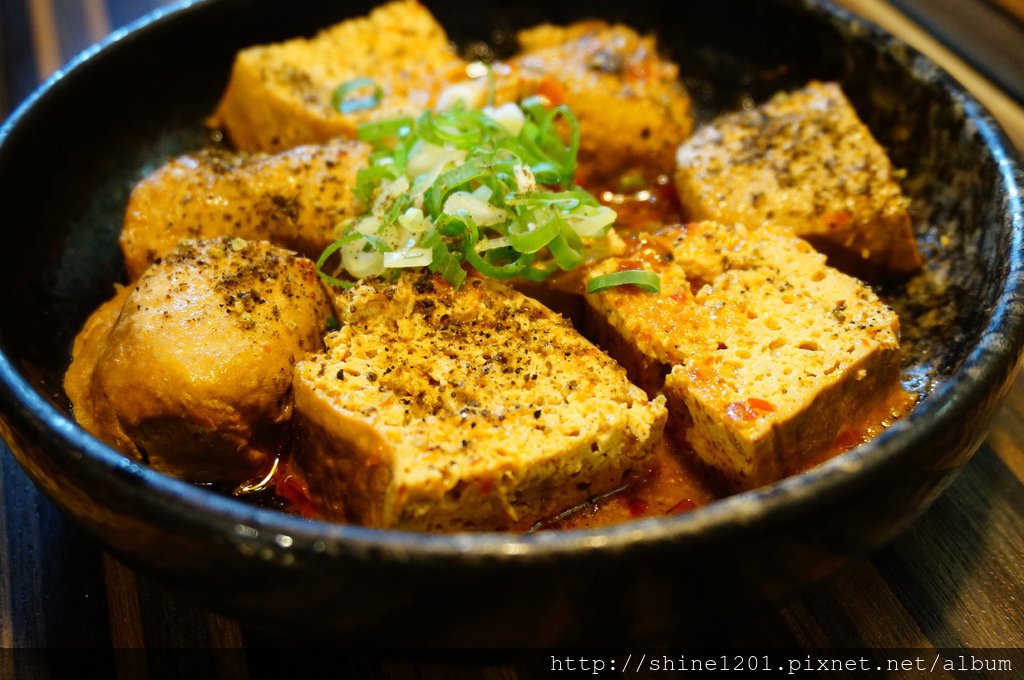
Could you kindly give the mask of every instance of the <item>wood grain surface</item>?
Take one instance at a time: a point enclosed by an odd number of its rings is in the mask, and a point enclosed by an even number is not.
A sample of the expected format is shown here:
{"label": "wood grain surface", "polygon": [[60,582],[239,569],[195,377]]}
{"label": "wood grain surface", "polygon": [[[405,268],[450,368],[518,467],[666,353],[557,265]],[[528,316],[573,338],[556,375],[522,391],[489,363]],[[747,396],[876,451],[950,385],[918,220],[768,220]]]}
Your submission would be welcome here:
{"label": "wood grain surface", "polygon": [[[1018,378],[985,443],[951,488],[910,529],[869,560],[859,562],[823,584],[811,586],[779,609],[752,614],[727,630],[710,631],[703,643],[726,647],[807,649],[840,648],[1024,648],[1024,379]],[[130,570],[108,554],[42,497],[0,444],[0,649],[0,678],[79,676],[68,660],[87,661],[102,677],[269,677],[269,668],[299,669],[299,654],[283,650],[270,656],[258,651],[280,646],[282,641],[201,609],[187,597]],[[111,30],[165,3],[160,0],[0,0],[0,115],[6,114],[47,74]],[[331,660],[331,676],[539,678],[548,659],[524,655],[467,659],[442,657],[357,655]],[[943,65],[981,99],[1003,124],[1019,148],[1024,148],[1024,110],[911,20],[881,0],[844,0],[843,4],[900,35]],[[36,653],[31,648],[95,649],[91,656]],[[1003,6],[1008,22],[1022,8],[1019,0],[992,0]],[[975,677],[939,670],[928,677]],[[1022,669],[993,677],[1024,677]]]}

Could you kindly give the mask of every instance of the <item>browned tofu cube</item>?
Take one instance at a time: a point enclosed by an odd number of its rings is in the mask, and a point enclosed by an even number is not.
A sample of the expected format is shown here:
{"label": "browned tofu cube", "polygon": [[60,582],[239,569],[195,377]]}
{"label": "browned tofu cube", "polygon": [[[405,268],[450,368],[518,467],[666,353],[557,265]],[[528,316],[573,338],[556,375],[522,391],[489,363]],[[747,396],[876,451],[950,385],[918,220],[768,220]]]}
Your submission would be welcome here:
{"label": "browned tofu cube", "polygon": [[[241,150],[278,151],[302,144],[322,142],[335,137],[353,138],[356,126],[365,121],[418,113],[432,105],[440,87],[452,73],[465,74],[465,65],[454,52],[444,31],[429,12],[415,0],[397,0],[376,8],[368,16],[351,19],[325,29],[312,38],[297,38],[280,43],[244,49],[236,56],[227,89],[211,122],[223,128],[234,145]],[[332,105],[332,95],[340,85],[366,79],[373,82],[349,91],[345,98],[354,109],[343,113]],[[375,87],[380,87],[379,101],[360,104],[356,101],[375,99]]]}
{"label": "browned tofu cube", "polygon": [[779,96],[752,110],[725,115],[699,130],[678,149],[676,179],[681,199],[693,220],[713,220],[725,224],[743,224],[753,229],[768,224],[790,229],[829,256],[831,263],[849,273],[870,278],[905,275],[919,270],[921,263],[911,227],[908,205],[888,156],[863,124],[837,84],[813,82],[801,90]]}
{"label": "browned tofu cube", "polygon": [[766,227],[756,230],[704,222],[668,229],[649,238],[631,259],[613,258],[591,270],[590,277],[619,270],[642,268],[661,273],[661,292],[654,295],[626,285],[587,296],[588,302],[621,357],[640,373],[648,389],[656,390],[662,376],[671,414],[691,422],[685,435],[696,454],[736,488],[754,488],[800,470],[832,443],[846,423],[852,422],[899,386],[898,317],[864,284],[825,265],[825,258],[793,234]]}
{"label": "browned tofu cube", "polygon": [[328,297],[316,274],[313,262],[267,243],[222,238],[185,242],[147,270],[133,287],[125,288],[93,314],[76,340],[65,384],[77,421],[88,431],[128,455],[146,461],[156,469],[191,481],[240,485],[264,475],[283,447],[292,413],[292,378],[294,361],[321,348],[326,318],[331,312]]}
{"label": "browned tofu cube", "polygon": [[313,500],[328,517],[378,527],[433,531],[522,528],[622,485],[629,476],[647,473],[666,417],[663,397],[651,401],[627,380],[624,370],[579,334],[566,320],[529,298],[493,280],[470,278],[457,292],[430,274],[408,273],[394,283],[369,279],[336,297],[341,329],[327,336],[327,351],[296,365],[295,391],[298,432],[297,463],[308,478]]}
{"label": "browned tofu cube", "polygon": [[339,141],[320,146],[301,146],[275,155],[239,153],[207,150],[173,159],[144,179],[132,191],[119,240],[130,278],[138,278],[156,259],[174,249],[181,240],[226,236],[269,241],[315,259],[338,235],[338,226],[356,216],[361,208],[354,193],[357,171],[368,164],[369,145],[351,141]]}
{"label": "browned tofu cube", "polygon": [[520,32],[518,37],[523,51],[504,66],[496,66],[498,99],[516,101],[534,95],[541,95],[554,105],[566,103],[579,119],[581,137],[579,159],[580,181],[590,185],[616,182],[623,174],[637,172],[652,180],[659,174],[672,174],[676,148],[691,132],[693,125],[690,99],[679,80],[678,66],[659,55],[654,36],[642,36],[627,26],[596,21],[587,21],[563,27],[546,24]]}

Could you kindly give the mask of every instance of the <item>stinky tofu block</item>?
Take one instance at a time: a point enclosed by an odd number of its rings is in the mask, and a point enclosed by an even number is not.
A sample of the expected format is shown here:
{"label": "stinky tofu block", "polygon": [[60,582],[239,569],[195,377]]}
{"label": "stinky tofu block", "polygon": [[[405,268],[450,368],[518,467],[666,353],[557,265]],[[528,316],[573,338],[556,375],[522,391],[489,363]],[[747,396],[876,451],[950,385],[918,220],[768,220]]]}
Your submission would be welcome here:
{"label": "stinky tofu block", "polygon": [[288,437],[292,411],[292,379],[295,360],[322,349],[326,318],[331,314],[330,299],[311,261],[266,242],[223,237],[184,242],[148,269],[134,285],[124,288],[91,316],[74,343],[72,361],[64,382],[77,421],[89,432],[129,456],[146,462],[157,470],[194,482],[243,485],[266,475]]}
{"label": "stinky tofu block", "polygon": [[662,397],[651,400],[628,380],[624,370],[576,331],[564,318],[495,280],[471,278],[457,291],[429,273],[406,273],[393,283],[367,279],[335,298],[340,329],[326,337],[326,351],[296,365],[295,390],[298,441],[296,462],[308,479],[313,500],[327,517],[377,527],[430,531],[521,529],[625,484],[625,480],[647,473],[667,415]]}
{"label": "stinky tofu block", "polygon": [[340,235],[339,227],[362,211],[355,189],[358,170],[369,164],[369,144],[341,140],[321,145],[306,145],[275,154],[205,150],[175,158],[153,172],[136,185],[130,196],[119,241],[130,278],[136,279],[156,260],[172,251],[184,239],[201,239],[219,236],[268,241],[314,259]]}
{"label": "stinky tofu block", "polygon": [[[240,150],[277,152],[300,144],[322,142],[335,137],[354,138],[356,127],[363,122],[416,113],[431,107],[440,87],[454,73],[464,76],[465,64],[455,53],[446,34],[428,10],[415,0],[396,0],[376,8],[366,16],[350,19],[325,29],[311,38],[295,38],[284,42],[248,48],[237,53],[227,88],[210,122],[224,130],[233,144]],[[331,102],[337,87],[359,81],[367,84],[349,91],[344,98],[354,109],[343,113]]]}
{"label": "stinky tofu block", "polygon": [[725,224],[743,224],[750,228],[771,225],[791,229],[830,257],[830,262],[850,274],[873,279],[900,277],[918,271],[921,265],[908,211],[909,201],[903,194],[892,163],[836,83],[810,82],[805,88],[778,96],[751,110],[727,114],[700,129],[678,149],[676,183],[684,206],[693,220],[712,220]]}
{"label": "stinky tofu block", "polygon": [[824,256],[792,233],[765,227],[756,230],[705,222],[670,228],[649,237],[631,257],[608,259],[588,272],[590,277],[626,269],[648,269],[661,274],[661,292],[654,294],[627,285],[588,295],[587,302],[612,352],[621,358],[649,391],[664,390],[672,416],[680,418],[693,451],[735,488],[745,489],[765,485],[802,469],[835,440],[841,429],[899,387],[899,326],[897,316],[865,284],[826,265]]}
{"label": "stinky tofu block", "polygon": [[522,51],[507,62],[494,67],[498,100],[517,101],[538,94],[551,105],[566,104],[578,118],[580,128],[579,181],[587,185],[612,185],[625,174],[637,173],[652,181],[660,174],[671,174],[677,147],[693,130],[691,101],[679,78],[678,66],[660,53],[654,36],[640,34],[625,25],[593,20],[562,26],[544,24],[519,32],[518,37]]}

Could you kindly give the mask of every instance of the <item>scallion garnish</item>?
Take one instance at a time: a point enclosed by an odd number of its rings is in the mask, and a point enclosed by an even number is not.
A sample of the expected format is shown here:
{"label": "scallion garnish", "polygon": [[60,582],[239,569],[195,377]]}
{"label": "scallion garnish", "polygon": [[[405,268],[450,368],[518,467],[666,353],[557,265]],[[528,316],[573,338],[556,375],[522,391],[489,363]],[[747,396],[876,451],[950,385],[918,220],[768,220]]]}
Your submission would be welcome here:
{"label": "scallion garnish", "polygon": [[660,277],[654,272],[643,270],[624,270],[594,277],[587,282],[587,293],[592,294],[613,287],[625,285],[632,285],[649,292],[656,293],[660,291]]}
{"label": "scallion garnish", "polygon": [[[344,82],[333,91],[331,99],[331,107],[343,114],[346,114],[361,110],[371,109],[376,107],[383,97],[383,89],[373,79],[362,77]],[[369,90],[371,94],[362,96],[351,96],[365,90]]]}
{"label": "scallion garnish", "polygon": [[[357,127],[357,137],[374,145],[370,166],[358,172],[355,192],[366,212],[340,229],[343,237],[326,249],[316,264],[326,282],[339,286],[342,275],[357,279],[404,267],[425,266],[457,288],[465,280],[467,264],[488,277],[542,280],[559,269],[572,269],[586,260],[586,243],[605,237],[616,216],[613,210],[599,204],[593,196],[574,184],[580,130],[574,114],[564,106],[548,108],[538,100],[528,100],[521,106],[506,104],[496,109],[468,110],[460,103],[449,110],[365,123]],[[342,99],[354,89],[369,86],[364,82],[353,85],[339,95]],[[329,272],[325,268],[328,258],[337,263]]]}
{"label": "scallion garnish", "polygon": [[408,117],[401,117],[388,120],[367,122],[357,127],[357,138],[362,141],[369,141],[374,142],[402,134],[415,123],[413,119]]}

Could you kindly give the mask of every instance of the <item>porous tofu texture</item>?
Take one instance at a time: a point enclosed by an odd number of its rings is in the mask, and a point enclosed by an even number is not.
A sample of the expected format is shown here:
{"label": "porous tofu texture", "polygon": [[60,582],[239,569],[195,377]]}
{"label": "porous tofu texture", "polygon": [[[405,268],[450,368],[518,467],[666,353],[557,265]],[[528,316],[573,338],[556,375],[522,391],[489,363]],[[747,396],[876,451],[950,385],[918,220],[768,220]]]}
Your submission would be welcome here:
{"label": "porous tofu texture", "polygon": [[661,273],[661,293],[647,293],[629,285],[586,296],[587,301],[614,351],[655,391],[662,375],[671,414],[687,424],[686,438],[696,454],[736,488],[754,488],[798,471],[835,440],[841,429],[899,386],[898,318],[866,285],[826,265],[824,257],[791,233],[767,227],[756,230],[705,222],[670,228],[645,239],[630,258],[613,258],[592,269],[590,277],[625,269],[647,269]]}
{"label": "porous tofu texture", "polygon": [[595,20],[564,26],[545,24],[520,32],[518,38],[523,51],[504,65],[495,66],[497,96],[500,101],[516,101],[535,95],[543,95],[552,105],[567,104],[578,118],[580,127],[579,180],[589,184],[617,182],[624,173],[637,172],[653,180],[659,174],[672,174],[677,146],[692,132],[693,124],[690,99],[680,81],[677,66],[660,55],[654,36],[642,36],[630,27]]}
{"label": "porous tofu texture", "polygon": [[205,150],[175,158],[143,179],[132,191],[119,240],[130,278],[138,278],[157,258],[172,251],[181,240],[226,236],[269,241],[314,259],[338,236],[338,227],[361,211],[354,189],[358,170],[368,165],[370,146],[361,142],[337,141],[323,145],[302,146],[274,155]]}
{"label": "porous tofu texture", "polygon": [[903,195],[890,159],[862,122],[837,83],[811,82],[803,89],[779,96],[752,110],[728,114],[701,128],[678,149],[676,181],[683,204],[691,219],[744,224],[752,229],[767,224],[790,229],[830,256],[832,264],[850,273],[871,279],[905,275],[919,270],[921,263],[912,231],[907,199]]}
{"label": "porous tofu texture", "polygon": [[[321,142],[337,137],[354,138],[356,126],[368,120],[418,113],[432,105],[442,83],[449,82],[453,73],[464,75],[465,63],[456,56],[444,31],[427,9],[414,0],[397,0],[374,9],[368,16],[350,19],[330,27],[311,38],[297,38],[280,43],[248,48],[237,54],[226,91],[211,122],[224,130],[238,150],[278,151],[302,144]],[[332,94],[342,84],[369,77],[383,92],[377,104],[343,114],[332,106]],[[373,85],[352,91],[346,99],[373,97]]]}
{"label": "porous tofu texture", "polygon": [[65,385],[77,421],[92,434],[128,455],[148,462],[153,468],[191,481],[240,485],[264,474],[281,450],[292,414],[291,386],[294,361],[321,348],[326,319],[332,309],[311,261],[264,242],[219,238],[185,242],[145,273],[133,287],[124,288],[90,317],[75,343]]}
{"label": "porous tofu texture", "polygon": [[523,528],[623,484],[626,478],[647,472],[666,417],[663,397],[649,401],[643,391],[629,383],[623,369],[580,335],[562,317],[498,282],[471,277],[457,292],[430,274],[408,273],[394,283],[370,279],[337,296],[340,329],[326,337],[326,351],[296,365],[295,391],[298,434],[297,463],[308,479],[312,496],[326,516],[376,527],[437,531]]}

